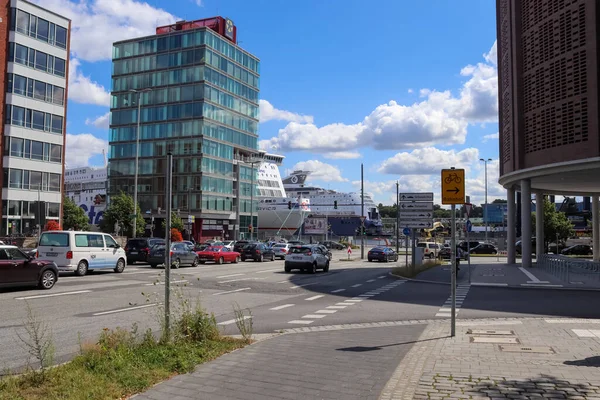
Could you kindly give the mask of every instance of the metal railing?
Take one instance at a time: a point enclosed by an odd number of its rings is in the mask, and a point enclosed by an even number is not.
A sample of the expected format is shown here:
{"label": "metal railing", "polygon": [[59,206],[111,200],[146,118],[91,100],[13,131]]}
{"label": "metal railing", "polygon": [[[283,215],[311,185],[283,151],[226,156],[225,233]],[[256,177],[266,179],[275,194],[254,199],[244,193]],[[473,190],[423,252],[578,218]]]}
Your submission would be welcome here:
{"label": "metal railing", "polygon": [[561,255],[549,254],[543,254],[537,258],[537,267],[556,277],[560,280],[569,284],[575,285],[600,287],[600,262],[595,262],[590,260],[574,258]]}

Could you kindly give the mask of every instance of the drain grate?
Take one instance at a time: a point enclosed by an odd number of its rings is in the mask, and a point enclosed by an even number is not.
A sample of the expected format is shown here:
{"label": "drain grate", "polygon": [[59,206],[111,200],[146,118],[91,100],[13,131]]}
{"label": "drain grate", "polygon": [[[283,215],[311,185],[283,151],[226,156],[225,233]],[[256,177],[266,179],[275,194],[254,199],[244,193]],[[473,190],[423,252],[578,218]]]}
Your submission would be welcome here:
{"label": "drain grate", "polygon": [[493,330],[473,329],[468,329],[466,334],[481,335],[499,335],[497,336],[504,335],[514,335],[514,331],[510,330]]}
{"label": "drain grate", "polygon": [[483,336],[471,336],[470,339],[471,343],[482,343],[505,344],[520,344],[519,338],[513,337],[505,337]]}
{"label": "drain grate", "polygon": [[499,345],[499,349],[504,352],[521,353],[535,353],[550,354],[554,354],[555,352],[553,348],[548,346],[507,346]]}

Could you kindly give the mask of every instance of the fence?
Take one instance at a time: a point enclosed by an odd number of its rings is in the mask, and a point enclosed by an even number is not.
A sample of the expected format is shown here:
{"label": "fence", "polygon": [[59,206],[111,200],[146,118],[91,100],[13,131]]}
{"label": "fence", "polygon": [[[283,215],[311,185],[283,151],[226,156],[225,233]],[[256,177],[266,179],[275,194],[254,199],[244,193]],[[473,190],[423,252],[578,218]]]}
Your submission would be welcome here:
{"label": "fence", "polygon": [[592,287],[600,287],[600,263],[588,260],[569,257],[560,255],[548,254],[543,254],[537,258],[537,267],[547,272],[568,284]]}

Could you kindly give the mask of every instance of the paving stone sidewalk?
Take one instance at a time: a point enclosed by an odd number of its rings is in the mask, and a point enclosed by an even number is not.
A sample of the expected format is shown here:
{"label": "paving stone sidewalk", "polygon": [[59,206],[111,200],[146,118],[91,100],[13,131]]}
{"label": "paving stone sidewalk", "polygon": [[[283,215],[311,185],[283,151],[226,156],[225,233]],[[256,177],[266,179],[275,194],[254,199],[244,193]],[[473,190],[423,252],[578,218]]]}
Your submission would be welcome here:
{"label": "paving stone sidewalk", "polygon": [[[600,399],[600,320],[556,319],[493,320],[458,321],[456,338],[449,338],[449,320],[430,323],[410,352],[406,355],[392,376],[381,396],[380,400],[421,399],[545,399]],[[599,334],[593,337],[579,337],[572,329],[587,329]]]}

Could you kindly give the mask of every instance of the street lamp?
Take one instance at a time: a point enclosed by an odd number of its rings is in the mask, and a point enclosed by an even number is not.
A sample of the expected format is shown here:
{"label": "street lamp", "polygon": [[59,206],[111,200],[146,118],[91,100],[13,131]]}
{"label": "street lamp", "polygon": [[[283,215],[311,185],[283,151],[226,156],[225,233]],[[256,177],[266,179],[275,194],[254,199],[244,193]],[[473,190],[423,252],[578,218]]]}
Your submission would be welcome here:
{"label": "street lamp", "polygon": [[491,158],[485,159],[481,158],[480,161],[484,162],[485,168],[485,196],[484,213],[485,235],[485,241],[487,244],[488,240],[488,217],[487,219],[488,212],[487,208],[488,198],[487,199],[488,193],[487,172],[487,166],[488,162],[490,162],[493,160]]}
{"label": "street lamp", "polygon": [[141,94],[144,92],[148,92],[153,89],[147,88],[142,90],[130,89],[129,92],[133,93],[137,93],[137,102],[138,106],[137,119],[136,138],[135,155],[135,164],[134,187],[134,206],[133,231],[133,238],[137,237],[137,207],[138,185],[138,178],[139,156],[139,146],[140,130],[141,108]]}

